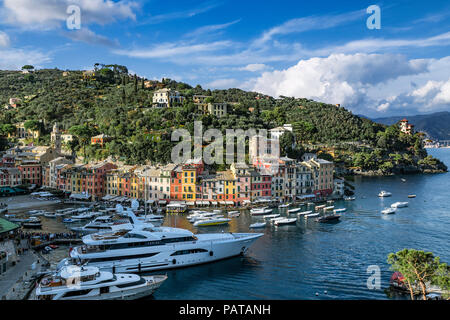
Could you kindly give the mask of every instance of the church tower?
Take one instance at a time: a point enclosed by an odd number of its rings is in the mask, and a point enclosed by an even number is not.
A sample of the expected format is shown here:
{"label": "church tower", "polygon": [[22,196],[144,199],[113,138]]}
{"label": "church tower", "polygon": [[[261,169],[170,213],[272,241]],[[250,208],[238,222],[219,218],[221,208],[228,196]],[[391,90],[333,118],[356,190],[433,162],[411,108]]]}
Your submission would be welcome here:
{"label": "church tower", "polygon": [[51,133],[51,142],[57,153],[61,153],[61,134],[58,127],[57,123],[55,123],[53,127],[53,129]]}

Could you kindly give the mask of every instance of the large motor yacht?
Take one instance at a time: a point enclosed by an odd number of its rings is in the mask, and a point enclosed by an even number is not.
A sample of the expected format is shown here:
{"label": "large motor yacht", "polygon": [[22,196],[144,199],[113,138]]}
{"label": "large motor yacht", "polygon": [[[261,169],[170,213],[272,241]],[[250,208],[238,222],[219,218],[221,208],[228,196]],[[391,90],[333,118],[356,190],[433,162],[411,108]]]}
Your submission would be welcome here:
{"label": "large motor yacht", "polygon": [[87,235],[82,238],[84,245],[73,248],[70,252],[70,258],[60,262],[59,267],[69,264],[81,264],[89,266],[94,266],[106,271],[117,272],[139,272],[181,267],[190,266],[214,261],[244,254],[256,239],[264,235],[260,233],[228,233],[194,234],[188,230],[184,229],[168,227],[155,227],[148,223],[141,223],[131,210],[127,212],[134,225],[133,229]]}
{"label": "large motor yacht", "polygon": [[167,275],[156,275],[143,277],[133,274],[114,274],[110,272],[101,271],[95,267],[81,267],[70,265],[64,267],[54,274],[45,276],[38,284],[35,294],[37,300],[100,300],[123,299],[129,300],[136,299],[151,295],[167,279]]}

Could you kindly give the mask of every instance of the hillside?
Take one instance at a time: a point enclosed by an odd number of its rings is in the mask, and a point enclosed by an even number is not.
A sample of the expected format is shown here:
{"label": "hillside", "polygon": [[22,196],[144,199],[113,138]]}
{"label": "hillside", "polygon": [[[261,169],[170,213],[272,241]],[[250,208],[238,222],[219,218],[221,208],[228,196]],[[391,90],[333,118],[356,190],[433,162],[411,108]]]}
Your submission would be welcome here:
{"label": "hillside", "polygon": [[429,114],[424,115],[406,116],[397,116],[371,119],[376,122],[387,125],[391,125],[399,121],[404,118],[408,119],[410,123],[414,125],[416,130],[421,131],[427,133],[428,136],[434,140],[450,140],[450,112],[446,111],[444,112],[440,112]]}
{"label": "hillside", "polygon": [[[115,65],[108,66],[95,64],[95,74],[87,74],[80,71],[64,71],[56,69],[39,70],[28,74],[16,71],[0,71],[0,106],[7,104],[10,98],[23,99],[19,107],[7,110],[2,108],[0,112],[0,129],[5,137],[15,123],[27,121],[26,125],[41,129],[42,135],[34,144],[49,144],[51,130],[54,123],[58,123],[62,129],[74,134],[75,140],[67,146],[86,160],[103,159],[109,156],[123,160],[131,164],[139,164],[148,161],[162,163],[170,162],[170,153],[175,143],[170,140],[172,131],[177,128],[185,128],[193,134],[193,121],[203,121],[203,129],[216,128],[225,133],[225,129],[268,129],[288,123],[293,125],[297,148],[291,149],[293,136],[286,135],[281,138],[282,153],[298,159],[305,151],[322,152],[322,157],[329,158],[348,167],[356,167],[364,171],[376,171],[378,175],[396,172],[418,172],[447,170],[438,160],[428,157],[419,135],[408,136],[400,132],[396,126],[385,126],[355,115],[341,107],[309,100],[284,97],[277,99],[254,92],[247,92],[239,89],[217,90],[204,90],[199,86],[193,87],[187,84],[165,79],[160,82],[147,82],[143,79],[128,74],[126,67]],[[229,102],[228,116],[220,118],[202,114],[191,100],[194,94],[210,95],[215,102]],[[176,89],[186,98],[184,103],[170,108],[151,108],[154,89],[165,87]],[[103,147],[89,145],[89,137],[103,132],[114,139]],[[214,169],[223,169],[224,165],[219,165]]]}

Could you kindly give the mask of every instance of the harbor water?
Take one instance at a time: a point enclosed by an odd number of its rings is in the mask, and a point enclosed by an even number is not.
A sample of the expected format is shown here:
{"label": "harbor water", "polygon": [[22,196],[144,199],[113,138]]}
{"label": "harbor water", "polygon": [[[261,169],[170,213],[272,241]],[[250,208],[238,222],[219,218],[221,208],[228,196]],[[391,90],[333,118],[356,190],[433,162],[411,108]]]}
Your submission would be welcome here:
{"label": "harbor water", "polygon": [[[274,226],[249,231],[249,224],[263,220],[244,211],[227,226],[195,228],[184,216],[167,215],[164,224],[188,229],[196,233],[222,232],[261,232],[265,235],[257,240],[244,256],[192,267],[160,271],[152,274],[167,273],[168,279],[150,299],[406,299],[407,297],[387,293],[391,271],[386,261],[389,253],[408,248],[431,251],[445,262],[450,263],[450,204],[449,199],[450,173],[438,174],[411,175],[387,177],[356,177],[352,183],[355,187],[356,201],[338,201],[334,203],[335,208],[347,208],[338,223],[319,223],[312,219],[299,218],[296,225]],[[61,218],[53,219],[42,217],[44,232],[68,232],[67,228],[61,223]],[[398,201],[409,201],[409,207],[398,209],[394,215],[383,215],[380,211]],[[380,268],[381,288],[370,289],[367,284],[369,277],[373,275],[374,268]],[[428,152],[444,161],[450,168],[450,149],[433,149]],[[392,197],[380,198],[376,195],[383,189],[392,193]],[[62,205],[50,205],[47,210],[58,208]],[[287,217],[286,209],[282,209],[279,213]],[[417,198],[409,199],[408,194],[415,194]]]}

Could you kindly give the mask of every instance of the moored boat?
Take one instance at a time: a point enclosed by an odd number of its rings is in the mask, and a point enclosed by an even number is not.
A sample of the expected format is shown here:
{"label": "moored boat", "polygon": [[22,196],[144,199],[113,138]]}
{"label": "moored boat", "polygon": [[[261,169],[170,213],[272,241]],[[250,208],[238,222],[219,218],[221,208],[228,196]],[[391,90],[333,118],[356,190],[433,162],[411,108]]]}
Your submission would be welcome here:
{"label": "moored boat", "polygon": [[415,195],[408,195],[408,198],[415,198],[417,196]]}
{"label": "moored boat", "polygon": [[408,206],[408,202],[396,202],[392,204],[391,203],[391,208],[403,208]]}
{"label": "moored boat", "polygon": [[383,214],[394,214],[396,212],[396,208],[387,208],[383,210],[380,212]]}
{"label": "moored boat", "polygon": [[208,226],[216,226],[221,225],[228,224],[231,219],[225,218],[216,218],[212,217],[214,218],[209,218],[196,221],[193,225],[197,227]]}
{"label": "moored boat", "polygon": [[354,201],[356,198],[357,197],[351,196],[344,196],[344,200],[347,201]]}
{"label": "moored boat", "polygon": [[36,300],[110,300],[119,299],[132,300],[151,295],[156,290],[160,287],[163,282],[167,279],[167,275],[140,276],[132,274],[114,274],[110,272],[101,271],[96,267],[91,267],[65,266],[56,273],[45,277],[40,281],[35,292]]}
{"label": "moored boat", "polygon": [[250,210],[250,214],[254,216],[259,215],[263,215],[270,214],[272,211],[273,210],[267,207],[262,207],[264,208],[255,208]]}
{"label": "moored boat", "polygon": [[251,228],[265,228],[267,224],[264,222],[257,222],[252,224],[248,227]]}
{"label": "moored boat", "polygon": [[378,195],[378,197],[388,197],[392,196],[392,193],[382,190]]}
{"label": "moored boat", "polygon": [[332,214],[333,215],[328,215],[317,218],[317,221],[323,223],[327,222],[331,222],[339,220],[341,216],[340,215]]}
{"label": "moored boat", "polygon": [[345,208],[337,208],[339,209],[334,209],[333,211],[335,214],[340,213],[346,212],[347,209]]}
{"label": "moored boat", "polygon": [[296,213],[302,210],[302,208],[294,208],[296,209],[292,209],[288,210],[288,213]]}
{"label": "moored boat", "polygon": [[282,219],[276,220],[275,219],[274,224],[278,226],[283,225],[285,225],[296,224],[297,220],[298,219],[292,218],[284,218]]}
{"label": "moored boat", "polygon": [[300,216],[305,216],[313,213],[313,211],[303,211],[305,212],[301,212],[297,213],[297,216],[302,217]]}

